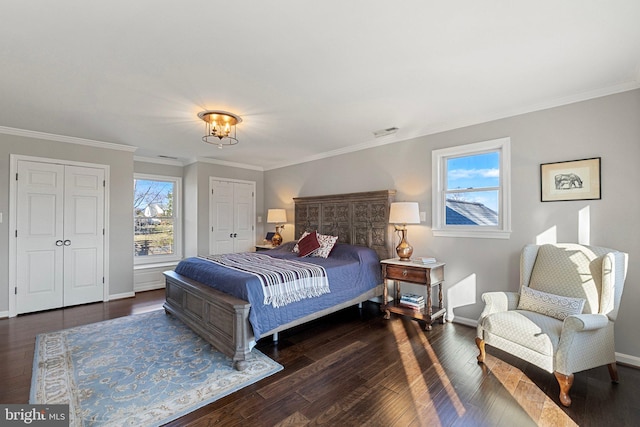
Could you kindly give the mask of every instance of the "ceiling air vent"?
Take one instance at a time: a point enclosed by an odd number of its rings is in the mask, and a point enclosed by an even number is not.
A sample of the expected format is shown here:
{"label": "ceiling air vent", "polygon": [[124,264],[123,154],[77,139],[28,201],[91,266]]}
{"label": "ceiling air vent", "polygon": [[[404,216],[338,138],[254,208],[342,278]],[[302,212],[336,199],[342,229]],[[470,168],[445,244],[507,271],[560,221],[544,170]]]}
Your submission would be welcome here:
{"label": "ceiling air vent", "polygon": [[396,133],[399,129],[396,127],[391,127],[389,128],[388,128],[372,132],[374,133],[375,138],[378,138]]}

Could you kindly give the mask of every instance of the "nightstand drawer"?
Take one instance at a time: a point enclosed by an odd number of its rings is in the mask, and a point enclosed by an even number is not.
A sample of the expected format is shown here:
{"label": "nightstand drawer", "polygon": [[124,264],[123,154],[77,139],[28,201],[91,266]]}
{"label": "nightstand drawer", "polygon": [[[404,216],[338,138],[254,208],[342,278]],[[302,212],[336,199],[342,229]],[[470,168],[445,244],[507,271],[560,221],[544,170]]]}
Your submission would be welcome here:
{"label": "nightstand drawer", "polygon": [[405,266],[386,265],[386,279],[405,281],[406,282],[413,282],[422,284],[426,284],[425,282],[426,280],[428,284],[428,270],[420,268],[413,268]]}

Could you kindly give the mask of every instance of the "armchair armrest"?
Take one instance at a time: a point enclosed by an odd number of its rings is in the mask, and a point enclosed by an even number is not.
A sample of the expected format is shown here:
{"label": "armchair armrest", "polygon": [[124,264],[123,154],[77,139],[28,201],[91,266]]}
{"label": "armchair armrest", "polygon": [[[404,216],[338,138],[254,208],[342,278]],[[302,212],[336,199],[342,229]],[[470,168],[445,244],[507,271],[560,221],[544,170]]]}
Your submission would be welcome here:
{"label": "armchair armrest", "polygon": [[482,299],[485,304],[485,307],[479,318],[481,319],[492,313],[511,310],[516,310],[519,300],[519,293],[507,291],[499,292],[487,292],[482,295]]}
{"label": "armchair armrest", "polygon": [[571,315],[566,317],[564,321],[562,333],[564,334],[565,330],[574,332],[594,330],[603,328],[609,324],[609,318],[603,314],[580,314],[578,315]]}

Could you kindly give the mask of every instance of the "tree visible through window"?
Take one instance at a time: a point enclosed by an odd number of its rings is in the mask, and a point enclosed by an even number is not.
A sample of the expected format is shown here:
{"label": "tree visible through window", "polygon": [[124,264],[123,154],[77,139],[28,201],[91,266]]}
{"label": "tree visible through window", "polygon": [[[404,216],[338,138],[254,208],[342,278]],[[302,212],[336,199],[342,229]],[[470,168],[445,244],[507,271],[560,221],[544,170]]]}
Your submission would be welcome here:
{"label": "tree visible through window", "polygon": [[472,237],[487,237],[508,238],[510,231],[510,141],[508,137],[495,140],[436,150],[432,154],[433,179],[434,185],[433,210],[433,231],[435,236]]}
{"label": "tree visible through window", "polygon": [[177,236],[179,236],[179,223],[177,219],[177,198],[179,179],[175,178],[168,178],[164,179],[150,176],[136,175],[134,182],[134,254],[140,261],[142,257],[153,257],[160,256],[164,258],[168,257],[172,258],[179,254],[179,245],[177,245]]}

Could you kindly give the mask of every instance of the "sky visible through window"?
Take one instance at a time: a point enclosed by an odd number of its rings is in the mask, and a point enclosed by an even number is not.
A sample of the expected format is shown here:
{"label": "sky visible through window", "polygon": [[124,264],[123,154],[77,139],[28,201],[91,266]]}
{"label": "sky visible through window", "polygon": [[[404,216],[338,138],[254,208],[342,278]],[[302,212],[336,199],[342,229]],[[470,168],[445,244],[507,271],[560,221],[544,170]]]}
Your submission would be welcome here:
{"label": "sky visible through window", "polygon": [[[499,167],[499,152],[491,152],[487,153],[469,156],[447,158],[447,190],[466,189],[483,190],[491,187],[496,188],[500,186]],[[473,192],[450,193],[447,197],[451,197],[466,201],[481,203],[498,213],[498,191],[475,191]]]}
{"label": "sky visible through window", "polygon": [[160,207],[164,211],[171,208],[171,198],[174,191],[174,182],[137,179],[134,182],[134,208],[136,216],[160,216],[163,214],[171,214],[171,212],[153,212],[150,214],[147,208],[147,214],[145,215],[145,208],[156,205]]}

